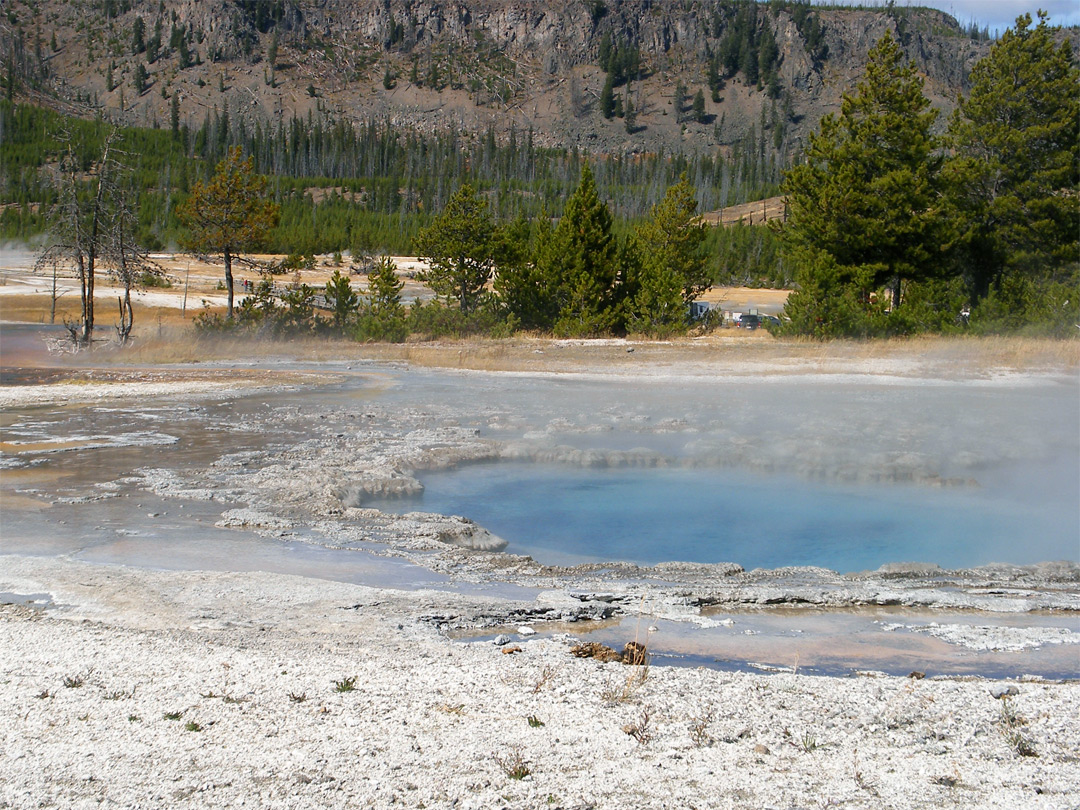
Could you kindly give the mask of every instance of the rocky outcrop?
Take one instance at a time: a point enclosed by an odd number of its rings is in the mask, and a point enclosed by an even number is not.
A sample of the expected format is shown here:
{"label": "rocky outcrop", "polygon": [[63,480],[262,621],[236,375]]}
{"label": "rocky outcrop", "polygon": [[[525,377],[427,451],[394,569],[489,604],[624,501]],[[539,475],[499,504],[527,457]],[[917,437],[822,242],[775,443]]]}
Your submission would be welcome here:
{"label": "rocky outcrop", "polygon": [[[738,73],[726,76],[714,102],[708,87],[708,62],[734,28],[741,5],[717,0],[660,3],[653,0],[383,0],[364,4],[342,0],[290,0],[280,3],[174,0],[161,4],[163,55],[151,62],[125,45],[110,49],[83,47],[88,40],[126,42],[137,15],[143,18],[148,38],[159,20],[158,8],[139,4],[107,20],[102,11],[46,0],[16,14],[17,25],[57,31],[58,47],[46,60],[58,94],[67,99],[92,97],[128,123],[151,124],[169,120],[172,95],[180,98],[182,119],[197,127],[208,109],[228,110],[234,120],[277,120],[279,116],[378,119],[428,132],[449,129],[475,133],[532,130],[538,145],[575,146],[593,152],[704,151],[729,147],[764,129],[780,154],[796,152],[825,112],[833,112],[864,70],[868,50],[887,30],[897,38],[925,77],[927,96],[946,114],[965,90],[972,65],[989,51],[989,43],[969,38],[951,16],[929,9],[814,8],[821,42],[812,45],[793,8],[759,4],[753,30],[775,38],[777,83],[771,89]],[[642,75],[619,93],[633,95],[638,125],[630,136],[620,119],[606,120],[599,114],[598,100],[607,75],[598,64],[604,41],[635,47],[641,54]],[[691,92],[705,90],[706,114],[694,122],[673,107],[673,94],[680,83]],[[134,97],[129,82],[138,62],[147,65],[153,90]],[[179,49],[166,47],[175,30],[187,33],[190,64],[180,65]],[[273,66],[268,62],[272,40],[278,48]],[[105,88],[105,74],[115,75],[116,87]],[[1064,35],[1079,39],[1076,28]]]}

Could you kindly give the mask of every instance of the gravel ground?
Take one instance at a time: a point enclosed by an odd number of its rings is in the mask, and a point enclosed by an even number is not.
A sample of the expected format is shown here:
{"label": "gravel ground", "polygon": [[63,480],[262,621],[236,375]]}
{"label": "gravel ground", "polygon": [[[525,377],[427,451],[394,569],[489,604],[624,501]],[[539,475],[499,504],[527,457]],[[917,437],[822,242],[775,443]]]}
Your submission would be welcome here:
{"label": "gravel ground", "polygon": [[531,640],[527,630],[503,645],[454,642],[440,635],[425,615],[484,610],[485,600],[441,592],[401,592],[271,574],[157,572],[55,559],[7,557],[0,592],[51,595],[50,607],[0,606],[0,796],[0,807],[185,807],[668,808],[1075,808],[1080,797],[1079,736],[1080,684],[884,677],[824,678],[787,673],[768,675],[603,663],[570,655],[570,639]]}

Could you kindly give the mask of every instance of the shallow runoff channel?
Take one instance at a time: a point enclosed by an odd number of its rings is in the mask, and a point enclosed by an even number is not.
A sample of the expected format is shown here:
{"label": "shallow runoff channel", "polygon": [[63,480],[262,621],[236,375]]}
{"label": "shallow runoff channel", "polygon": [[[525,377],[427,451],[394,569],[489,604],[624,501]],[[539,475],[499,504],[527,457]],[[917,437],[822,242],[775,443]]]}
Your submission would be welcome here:
{"label": "shallow runoff channel", "polygon": [[[537,375],[434,371],[356,362],[311,366],[288,361],[276,368],[333,372],[338,382],[286,390],[10,408],[2,416],[2,550],[4,554],[55,555],[152,568],[276,571],[390,587],[452,589],[527,601],[554,587],[574,596],[632,593],[616,601],[630,614],[606,622],[538,625],[541,632],[583,632],[614,646],[645,635],[659,662],[842,674],[861,669],[946,674],[1076,676],[1080,631],[1075,610],[1026,610],[1020,598],[956,603],[947,609],[860,606],[764,607],[770,599],[720,601],[712,608],[673,608],[673,592],[696,594],[668,570],[629,567],[675,562],[740,565],[747,591],[790,587],[840,574],[914,560],[952,570],[998,563],[1025,565],[1080,557],[1077,494],[1080,490],[1080,394],[1076,379],[1046,376],[958,380],[801,374],[678,376]],[[435,514],[464,516],[506,542],[506,554],[443,549],[446,531]],[[511,625],[465,634],[483,638]]]}

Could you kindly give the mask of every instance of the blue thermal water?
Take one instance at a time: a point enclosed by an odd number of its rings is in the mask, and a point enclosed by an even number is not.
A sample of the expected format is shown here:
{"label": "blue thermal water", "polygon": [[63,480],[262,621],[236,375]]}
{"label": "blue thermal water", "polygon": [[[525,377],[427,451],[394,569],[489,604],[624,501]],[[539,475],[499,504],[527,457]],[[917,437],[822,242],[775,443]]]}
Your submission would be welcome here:
{"label": "blue thermal water", "polygon": [[591,469],[527,463],[494,463],[420,476],[427,489],[422,497],[377,505],[395,513],[418,510],[467,516],[509,542],[508,552],[529,555],[548,565],[617,560],[649,564],[665,561],[736,562],[745,568],[814,565],[844,572],[872,569],[893,561],[931,562],[950,568],[1001,562],[1023,564],[1080,557],[1080,521],[1067,497],[1031,500],[1022,492],[963,488],[951,489],[890,485],[843,486],[813,483],[793,477],[717,468]]}

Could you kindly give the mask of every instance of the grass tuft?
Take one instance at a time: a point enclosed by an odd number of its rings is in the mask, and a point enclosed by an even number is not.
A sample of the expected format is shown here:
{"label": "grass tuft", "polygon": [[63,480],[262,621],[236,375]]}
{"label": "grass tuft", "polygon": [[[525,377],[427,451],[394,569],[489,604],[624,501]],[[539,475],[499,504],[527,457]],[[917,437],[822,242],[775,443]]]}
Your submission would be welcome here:
{"label": "grass tuft", "polygon": [[622,730],[642,745],[648,744],[652,738],[652,734],[649,728],[650,719],[650,715],[648,711],[643,709],[641,715],[637,721],[623,726]]}
{"label": "grass tuft", "polygon": [[341,693],[354,691],[356,687],[357,677],[355,676],[350,676],[334,681],[335,691]]}
{"label": "grass tuft", "polygon": [[997,723],[1009,747],[1018,755],[1024,757],[1038,757],[1039,754],[1032,740],[1023,733],[1021,727],[1027,724],[1027,719],[1020,715],[1008,697],[1002,697],[1001,702],[1001,708]]}
{"label": "grass tuft", "polygon": [[497,754],[493,755],[493,759],[503,772],[510,778],[514,780],[521,780],[532,773],[531,767],[524,757],[520,748],[514,747],[509,750],[506,754],[501,756]]}

